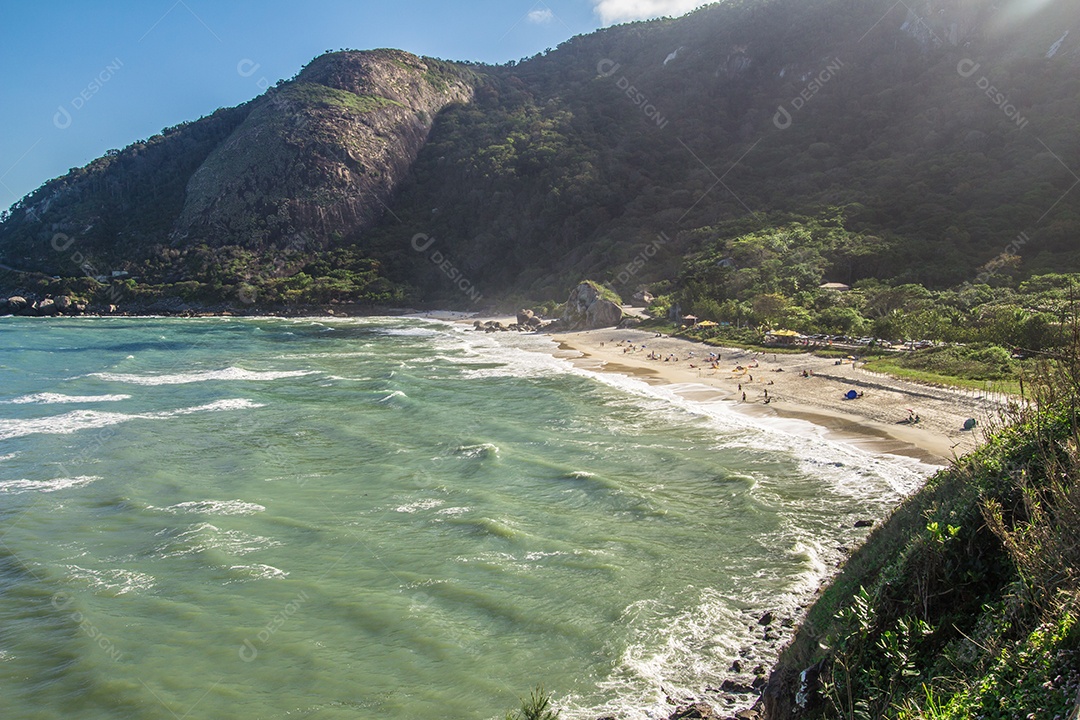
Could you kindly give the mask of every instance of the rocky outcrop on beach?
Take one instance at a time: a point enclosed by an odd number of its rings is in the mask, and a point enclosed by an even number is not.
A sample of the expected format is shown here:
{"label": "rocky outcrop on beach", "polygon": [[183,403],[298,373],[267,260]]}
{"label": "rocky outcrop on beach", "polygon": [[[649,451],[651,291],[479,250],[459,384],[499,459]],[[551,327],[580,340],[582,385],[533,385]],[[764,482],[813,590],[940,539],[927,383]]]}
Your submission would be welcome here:
{"label": "rocky outcrop on beach", "polygon": [[494,320],[481,321],[477,320],[473,322],[474,330],[488,333],[513,331],[522,332],[532,332],[542,328],[551,323],[530,310],[519,310],[516,316],[516,322],[507,324]]}
{"label": "rocky outcrop on beach", "polygon": [[45,316],[70,315],[80,315],[86,313],[87,307],[86,303],[77,302],[70,296],[62,296],[55,298],[49,296],[33,302],[22,296],[17,295],[5,298],[0,298],[0,315]]}
{"label": "rocky outcrop on beach", "polygon": [[623,313],[617,296],[611,291],[591,281],[584,281],[572,290],[566,302],[563,314],[559,321],[561,330],[583,330],[617,326],[623,318]]}

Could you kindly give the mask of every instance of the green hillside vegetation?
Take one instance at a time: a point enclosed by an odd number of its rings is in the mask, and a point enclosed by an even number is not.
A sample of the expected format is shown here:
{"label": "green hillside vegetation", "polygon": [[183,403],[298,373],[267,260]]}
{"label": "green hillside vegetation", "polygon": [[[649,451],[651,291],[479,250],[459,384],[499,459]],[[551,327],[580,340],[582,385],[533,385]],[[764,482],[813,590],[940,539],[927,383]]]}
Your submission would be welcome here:
{"label": "green hillside vegetation", "polygon": [[[994,430],[985,446],[936,475],[867,539],[813,606],[793,643],[785,652],[764,696],[770,717],[829,718],[994,719],[1071,717],[1080,699],[1080,495],[1075,481],[1080,474],[1080,364],[1075,337],[1068,352],[1042,363],[1025,387],[1031,404],[1013,407],[1004,427]],[[809,695],[798,674],[809,667],[821,681]]]}
{"label": "green hillside vegetation", "polygon": [[[164,132],[50,182],[15,205],[0,225],[0,262],[69,279],[88,274],[49,244],[58,227],[98,271],[127,270],[144,293],[169,298],[178,282],[193,301],[242,303],[253,287],[268,304],[318,302],[299,275],[344,251],[364,260],[384,282],[372,289],[364,278],[347,284],[352,300],[375,303],[388,294],[412,303],[465,307],[469,301],[429,257],[410,248],[410,239],[421,232],[486,297],[558,302],[583,278],[605,281],[626,298],[644,284],[700,316],[763,317],[792,326],[947,339],[956,317],[978,304],[1007,307],[997,295],[1041,274],[1080,271],[1076,178],[1068,159],[1080,156],[1080,77],[1071,38],[1053,58],[1046,52],[1071,22],[1068,2],[1051,1],[1006,33],[993,31],[994,8],[948,0],[895,5],[883,0],[759,0],[711,5],[682,18],[625,24],[571,39],[549,52],[500,66],[454,63],[387,50],[329,53],[251,103]],[[922,307],[943,298],[950,312],[883,313],[874,304],[860,308],[811,294],[816,280],[844,282],[870,294],[906,293]],[[389,130],[419,147],[414,161],[376,138]],[[984,78],[1009,96],[1010,117],[979,86]],[[736,264],[719,273],[709,263],[728,257]]]}

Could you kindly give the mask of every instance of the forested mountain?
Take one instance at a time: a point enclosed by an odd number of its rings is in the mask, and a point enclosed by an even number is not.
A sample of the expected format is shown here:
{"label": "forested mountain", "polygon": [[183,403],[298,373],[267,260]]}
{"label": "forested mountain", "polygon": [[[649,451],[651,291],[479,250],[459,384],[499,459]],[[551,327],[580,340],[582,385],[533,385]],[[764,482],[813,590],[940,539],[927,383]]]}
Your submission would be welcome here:
{"label": "forested mountain", "polygon": [[[50,181],[15,205],[0,225],[0,263],[64,278],[41,287],[90,294],[101,288],[84,276],[128,272],[127,290],[137,296],[176,296],[191,301],[325,302],[331,300],[471,304],[478,298],[560,299],[585,276],[607,282],[626,297],[647,282],[687,303],[741,301],[770,293],[794,299],[826,280],[853,283],[870,278],[938,290],[966,283],[1008,286],[1035,274],[1080,270],[1080,131],[1080,11],[1073,0],[1033,3],[945,0],[893,4],[888,0],[735,0],[708,6],[684,17],[621,25],[570,40],[542,55],[496,67],[420,58],[398,51],[344,51],[320,56],[293,78],[244,105],[174,128]],[[3,290],[31,290],[27,275],[8,275]]]}

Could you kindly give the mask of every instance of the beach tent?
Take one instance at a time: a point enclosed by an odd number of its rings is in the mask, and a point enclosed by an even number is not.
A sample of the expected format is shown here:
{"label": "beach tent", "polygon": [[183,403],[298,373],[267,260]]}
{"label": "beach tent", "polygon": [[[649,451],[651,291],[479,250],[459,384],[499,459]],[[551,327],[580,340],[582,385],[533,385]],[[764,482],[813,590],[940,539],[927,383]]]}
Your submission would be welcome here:
{"label": "beach tent", "polygon": [[845,393],[845,398],[849,400],[856,399],[858,394],[855,390],[850,390]]}
{"label": "beach tent", "polygon": [[696,323],[698,319],[696,316],[690,315],[686,315],[682,317],[683,321],[692,321],[691,324],[696,324]]}
{"label": "beach tent", "polygon": [[965,431],[969,431],[975,428],[977,424],[976,420],[973,418],[969,418],[963,423],[963,428]]}

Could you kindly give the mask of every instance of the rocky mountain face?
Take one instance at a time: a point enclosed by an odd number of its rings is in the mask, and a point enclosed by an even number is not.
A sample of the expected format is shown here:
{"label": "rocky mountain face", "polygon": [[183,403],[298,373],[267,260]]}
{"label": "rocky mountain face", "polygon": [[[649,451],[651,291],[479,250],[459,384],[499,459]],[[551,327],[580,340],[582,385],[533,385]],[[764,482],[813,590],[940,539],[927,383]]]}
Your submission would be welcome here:
{"label": "rocky mountain face", "polygon": [[[263,273],[293,273],[334,241],[363,232],[379,220],[428,137],[434,119],[448,104],[469,102],[474,91],[469,69],[393,50],[332,52],[314,60],[295,77],[248,103],[164,131],[49,182],[16,204],[0,225],[0,256],[14,269],[69,276],[98,276],[130,270],[149,282],[188,280],[229,282]],[[282,256],[292,258],[291,268],[283,266]]]}
{"label": "rocky mountain face", "polygon": [[814,261],[820,272],[850,285],[866,277],[943,289],[970,280],[1002,253],[1019,276],[1079,269],[1080,191],[1074,191],[1080,154],[1080,36],[1072,0],[1004,8],[984,0],[927,0],[899,5],[883,0],[756,0],[713,4],[684,17],[629,24],[570,39],[551,52],[497,67],[445,62],[391,50],[335,52],[316,58],[294,78],[249,102],[164,131],[42,185],[0,218],[0,264],[63,278],[58,283],[23,274],[1,276],[0,292],[87,296],[116,272],[126,272],[127,293],[195,302],[421,302],[470,307],[480,297],[560,301],[585,277],[607,282],[627,298],[644,284],[677,278],[686,259],[710,245],[802,218],[836,217],[850,237]]}
{"label": "rocky mountain face", "polygon": [[232,134],[210,154],[188,181],[186,200],[171,237],[173,242],[260,247],[285,244],[307,248],[324,248],[330,238],[359,233],[378,221],[426,140],[436,115],[449,104],[469,102],[473,91],[469,82],[453,73],[439,73],[411,54],[395,51],[333,53],[316,59],[294,80],[280,87],[255,108]]}

